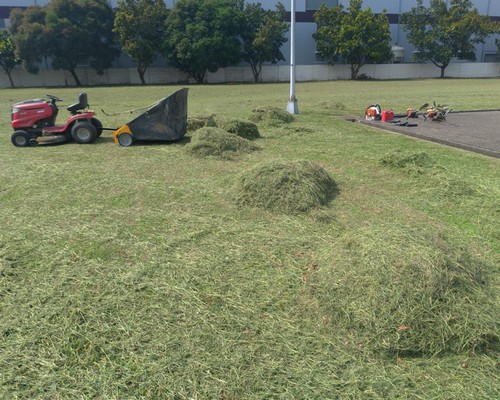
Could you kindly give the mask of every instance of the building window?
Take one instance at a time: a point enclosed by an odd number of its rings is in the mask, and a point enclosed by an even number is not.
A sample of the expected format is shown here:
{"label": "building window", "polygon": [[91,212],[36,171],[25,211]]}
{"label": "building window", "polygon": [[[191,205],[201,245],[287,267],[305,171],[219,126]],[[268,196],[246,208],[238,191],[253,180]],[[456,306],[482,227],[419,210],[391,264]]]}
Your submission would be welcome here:
{"label": "building window", "polygon": [[483,62],[487,63],[490,62],[497,62],[499,61],[499,57],[497,53],[485,53],[483,57]]}
{"label": "building window", "polygon": [[328,7],[331,8],[338,6],[338,0],[306,0],[306,11],[312,11],[319,10],[319,9],[323,3]]}

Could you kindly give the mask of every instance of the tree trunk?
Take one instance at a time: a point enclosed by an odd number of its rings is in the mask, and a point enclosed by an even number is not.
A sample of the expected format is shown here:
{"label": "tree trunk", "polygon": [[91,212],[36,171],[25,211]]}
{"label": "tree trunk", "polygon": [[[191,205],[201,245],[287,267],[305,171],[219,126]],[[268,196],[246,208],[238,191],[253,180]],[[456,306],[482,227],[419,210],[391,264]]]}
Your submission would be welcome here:
{"label": "tree trunk", "polygon": [[188,74],[199,84],[203,84],[204,82],[205,75],[205,71],[201,72],[195,72]]}
{"label": "tree trunk", "polygon": [[11,88],[15,88],[15,84],[14,83],[11,75],[11,71],[7,71],[7,73],[11,86]]}
{"label": "tree trunk", "polygon": [[445,76],[445,70],[449,64],[449,60],[448,62],[444,62],[441,64],[440,64],[434,60],[431,59],[430,61],[437,67],[440,68],[440,77],[442,80]]}
{"label": "tree trunk", "polygon": [[445,72],[446,66],[440,66],[440,71],[441,69],[440,76],[441,79],[445,77]]}
{"label": "tree trunk", "polygon": [[139,65],[137,69],[139,76],[140,80],[142,85],[146,85],[146,83],[145,78],[144,78],[147,67],[140,66]]}
{"label": "tree trunk", "polygon": [[74,79],[77,86],[80,87],[82,86],[82,84],[77,75],[75,70],[73,69],[68,69],[68,70],[71,74]]}
{"label": "tree trunk", "polygon": [[356,80],[361,67],[362,67],[362,64],[351,64],[351,78],[352,80]]}
{"label": "tree trunk", "polygon": [[13,88],[15,87],[11,74],[12,68],[9,68],[9,67],[2,64],[1,66],[3,70],[8,77],[10,82],[11,87]]}
{"label": "tree trunk", "polygon": [[260,80],[260,76],[262,67],[262,63],[257,63],[253,61],[251,61],[250,64],[252,71],[254,79],[254,82],[258,83]]}

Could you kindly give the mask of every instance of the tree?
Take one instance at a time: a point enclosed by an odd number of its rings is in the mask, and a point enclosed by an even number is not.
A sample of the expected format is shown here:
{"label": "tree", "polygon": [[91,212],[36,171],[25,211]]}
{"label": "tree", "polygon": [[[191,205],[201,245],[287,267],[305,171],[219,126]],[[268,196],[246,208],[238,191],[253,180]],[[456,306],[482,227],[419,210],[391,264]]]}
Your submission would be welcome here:
{"label": "tree", "polygon": [[18,53],[28,71],[34,73],[38,72],[38,64],[44,59],[50,59],[53,69],[57,70],[62,69],[67,70],[73,77],[77,85],[81,87],[81,82],[76,72],[77,65],[88,63],[99,74],[103,74],[105,69],[110,67],[115,58],[119,55],[119,51],[115,44],[112,31],[113,21],[113,11],[106,0],[53,0],[44,7],[33,6],[21,13],[14,13],[14,23],[11,28]]}
{"label": "tree", "polygon": [[263,10],[261,3],[246,3],[244,10],[244,27],[241,32],[242,44],[242,59],[250,64],[253,74],[255,82],[259,81],[263,63],[266,62],[276,63],[285,59],[280,49],[287,40],[284,36],[285,32],[288,31],[288,25],[285,21],[285,8],[280,1],[276,6],[276,10]]}
{"label": "tree", "polygon": [[21,61],[15,57],[15,48],[14,43],[10,34],[8,31],[2,30],[4,31],[0,31],[0,65],[8,77],[11,85],[11,87],[15,87],[12,77],[11,73],[15,66],[20,65]]}
{"label": "tree", "polygon": [[389,61],[392,57],[391,48],[389,44],[391,38],[387,16],[383,13],[378,15],[374,14],[369,7],[362,10],[362,0],[351,0],[345,13],[342,4],[330,11],[324,4],[315,14],[315,19],[318,25],[318,30],[313,36],[316,41],[319,54],[331,63],[337,61],[338,57],[342,57],[346,63],[350,65],[351,73],[351,79],[356,79],[362,66],[369,63],[381,63]]}
{"label": "tree", "polygon": [[16,50],[15,56],[22,60],[23,67],[27,71],[34,74],[38,73],[39,69],[39,65],[43,60],[45,56],[45,43],[47,31],[45,24],[45,9],[39,6],[29,6],[26,10],[18,9],[13,9],[9,15],[10,20],[9,31],[11,32]]}
{"label": "tree", "polygon": [[163,52],[173,66],[186,73],[199,83],[203,82],[207,71],[216,72],[218,68],[234,65],[241,60],[241,45],[238,37],[240,33],[240,27],[243,23],[243,0],[179,0],[175,4],[167,19],[166,31]]}
{"label": "tree", "polygon": [[340,38],[343,14],[343,6],[329,8],[324,4],[322,4],[319,10],[314,14],[314,18],[317,25],[317,29],[313,36],[316,42],[316,49],[321,58],[326,61],[331,65],[333,65],[339,60],[339,52],[338,45]]}
{"label": "tree", "polygon": [[408,39],[416,48],[413,59],[420,62],[430,61],[441,70],[441,78],[445,77],[445,70],[454,56],[463,60],[476,61],[476,45],[483,42],[487,36],[499,31],[499,24],[494,22],[488,16],[481,16],[476,8],[472,9],[472,2],[468,0],[451,0],[447,2],[443,0],[431,0],[429,8],[423,6],[423,0],[417,0],[417,5],[408,12],[402,14],[401,23],[404,30],[408,32]]}
{"label": "tree", "polygon": [[154,61],[157,56],[162,53],[158,45],[164,38],[164,34],[165,22],[169,13],[163,0],[120,0],[118,8],[116,12],[113,31],[118,35],[118,39],[124,50],[137,64],[137,69],[142,85],[146,83],[144,77],[146,70]]}

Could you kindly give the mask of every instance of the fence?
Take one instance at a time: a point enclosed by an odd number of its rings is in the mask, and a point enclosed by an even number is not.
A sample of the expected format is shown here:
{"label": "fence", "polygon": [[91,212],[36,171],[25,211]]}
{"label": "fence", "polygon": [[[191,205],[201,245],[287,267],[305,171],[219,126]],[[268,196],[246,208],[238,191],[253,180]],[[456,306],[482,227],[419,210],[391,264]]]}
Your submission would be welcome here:
{"label": "fence", "polygon": [[[365,65],[359,72],[375,79],[400,79],[431,78],[440,77],[440,69],[431,64],[404,63],[406,64],[381,64]],[[74,86],[74,80],[67,71],[41,70],[38,75],[33,75],[26,72],[21,68],[15,68],[11,75],[16,87],[23,87]],[[77,69],[77,73],[83,85],[116,85],[139,84],[140,80],[136,68],[113,68],[106,71],[102,76],[98,75],[90,68],[82,67]],[[350,79],[350,69],[348,65],[333,65],[319,64],[315,65],[296,65],[296,81],[314,81],[343,80]],[[446,76],[458,78],[491,78],[500,76],[500,63],[452,63],[446,70]],[[253,77],[250,67],[242,66],[221,69],[215,73],[208,73],[206,79],[208,83],[224,83],[253,82]],[[184,84],[193,82],[185,74],[175,69],[167,68],[151,68],[147,70],[145,77],[147,84]],[[284,82],[289,81],[290,69],[289,65],[265,65],[262,70],[262,82]],[[0,87],[4,88],[11,87],[6,73],[0,73]]]}

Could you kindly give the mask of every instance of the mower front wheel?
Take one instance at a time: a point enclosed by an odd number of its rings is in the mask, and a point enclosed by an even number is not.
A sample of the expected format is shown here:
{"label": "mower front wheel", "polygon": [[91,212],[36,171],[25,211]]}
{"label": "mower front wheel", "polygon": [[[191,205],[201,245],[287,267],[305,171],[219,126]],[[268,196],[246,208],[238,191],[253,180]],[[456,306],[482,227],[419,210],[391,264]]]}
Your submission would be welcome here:
{"label": "mower front wheel", "polygon": [[95,127],[92,123],[86,122],[76,122],[71,130],[71,135],[74,141],[79,144],[89,144],[94,142],[97,137],[97,132]]}
{"label": "mower front wheel", "polygon": [[14,132],[11,137],[11,141],[14,146],[19,147],[26,147],[30,146],[31,136],[27,131],[20,130]]}
{"label": "mower front wheel", "polygon": [[123,133],[118,136],[118,141],[120,145],[124,147],[128,147],[132,145],[133,141],[133,137],[129,134],[127,133]]}

